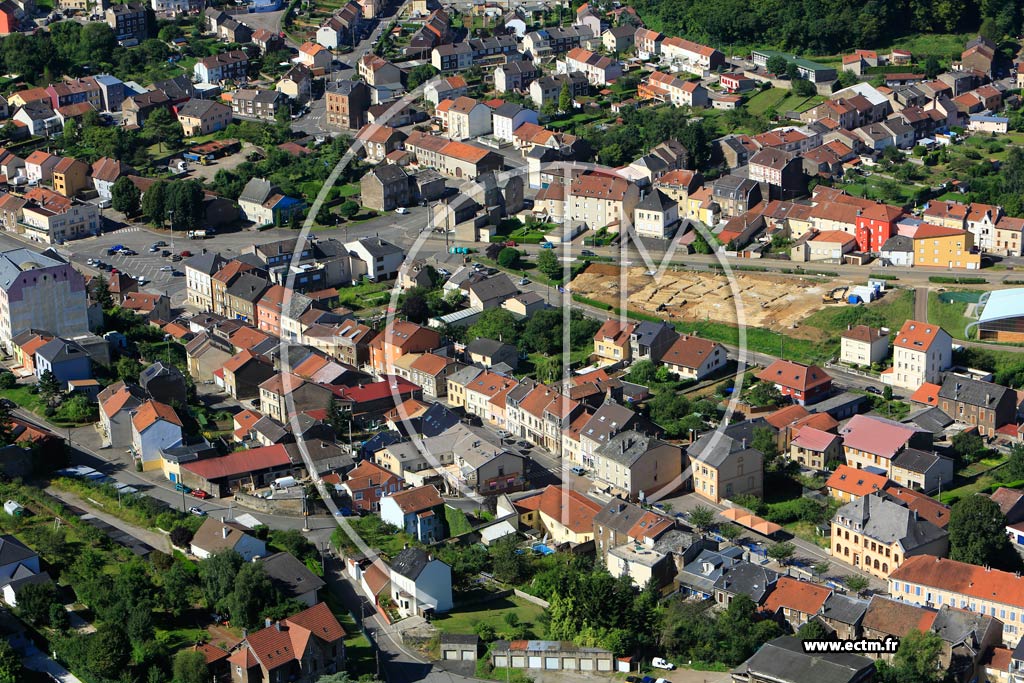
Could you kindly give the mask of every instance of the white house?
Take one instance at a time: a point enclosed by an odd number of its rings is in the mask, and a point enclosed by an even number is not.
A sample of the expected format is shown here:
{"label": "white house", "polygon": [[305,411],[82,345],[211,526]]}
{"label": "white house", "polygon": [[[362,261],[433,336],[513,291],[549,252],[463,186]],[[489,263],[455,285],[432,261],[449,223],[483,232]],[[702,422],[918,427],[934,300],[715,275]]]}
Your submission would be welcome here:
{"label": "white house", "polygon": [[346,243],[345,247],[351,258],[352,281],[358,281],[364,276],[375,281],[396,279],[399,270],[405,258],[405,254],[402,248],[378,237],[369,237]]}
{"label": "white house", "polygon": [[941,372],[950,368],[952,364],[952,337],[937,325],[908,319],[893,339],[893,367],[882,373],[881,378],[884,383],[914,391],[921,387],[923,383],[941,383]]}
{"label": "white house", "polygon": [[445,563],[429,554],[421,548],[407,548],[395,556],[390,565],[391,598],[403,616],[421,615],[425,612],[442,613],[450,611],[453,607],[451,568]]}
{"label": "white house", "polygon": [[450,139],[459,141],[491,133],[491,110],[488,106],[473,98],[467,97],[459,97],[453,100],[444,100],[435,108],[435,113],[442,122]]}
{"label": "white house", "polygon": [[149,400],[142,404],[132,416],[132,449],[135,457],[141,462],[144,471],[162,468],[161,450],[180,443],[182,439],[182,422],[171,406],[157,401]]}
{"label": "white house", "polygon": [[266,542],[246,533],[246,528],[239,524],[232,522],[224,522],[214,517],[208,517],[203,524],[195,534],[190,545],[190,552],[199,559],[205,559],[216,553],[232,550],[238,553],[244,561],[251,562],[254,558],[267,556]]}
{"label": "white house", "polygon": [[634,227],[638,236],[664,239],[670,237],[679,224],[679,204],[659,189],[652,189],[642,197],[636,206],[633,217]]}
{"label": "white house", "polygon": [[509,142],[514,142],[514,131],[526,123],[539,124],[538,113],[514,103],[505,103],[494,110],[492,116],[492,135],[497,139]]}

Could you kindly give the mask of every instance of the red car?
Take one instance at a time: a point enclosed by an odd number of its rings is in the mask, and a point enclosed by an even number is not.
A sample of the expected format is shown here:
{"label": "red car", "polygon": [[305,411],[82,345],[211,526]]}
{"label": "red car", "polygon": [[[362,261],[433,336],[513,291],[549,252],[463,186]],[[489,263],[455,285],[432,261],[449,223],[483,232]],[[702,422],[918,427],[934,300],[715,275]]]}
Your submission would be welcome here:
{"label": "red car", "polygon": [[199,499],[204,500],[211,497],[209,493],[204,490],[199,489],[195,489],[191,491],[191,495]]}
{"label": "red car", "polygon": [[189,250],[185,250],[181,252],[180,251],[180,256],[184,258],[188,258],[192,256],[192,254]]}

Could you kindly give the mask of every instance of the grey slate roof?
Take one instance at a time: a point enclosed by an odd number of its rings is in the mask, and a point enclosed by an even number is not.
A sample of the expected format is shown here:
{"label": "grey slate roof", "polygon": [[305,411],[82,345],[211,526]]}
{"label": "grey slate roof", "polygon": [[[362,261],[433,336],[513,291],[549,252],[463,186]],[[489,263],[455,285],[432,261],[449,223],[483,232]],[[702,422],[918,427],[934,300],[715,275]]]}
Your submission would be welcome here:
{"label": "grey slate roof", "polygon": [[231,109],[218,101],[198,99],[192,98],[178,109],[178,117],[195,117],[200,118],[209,114],[211,110],[219,108],[229,111]]}
{"label": "grey slate roof", "polygon": [[269,286],[268,281],[261,277],[248,273],[242,273],[227,290],[227,295],[236,297],[252,303],[258,301]]}
{"label": "grey slate roof", "polygon": [[594,523],[614,530],[622,534],[627,534],[633,527],[648,511],[637,505],[618,498],[612,498],[594,517]]}
{"label": "grey slate roof", "polygon": [[391,569],[400,575],[406,577],[415,581],[426,566],[430,560],[426,551],[420,548],[411,547],[403,550],[394,557],[391,563]]}
{"label": "grey slate roof", "polygon": [[297,598],[311,591],[318,590],[326,585],[324,581],[311,572],[304,564],[288,552],[279,552],[261,559],[264,570],[274,586],[287,598]]}
{"label": "grey slate roof", "polygon": [[506,102],[493,111],[493,115],[496,116],[506,118],[513,118],[525,109],[516,103]]}
{"label": "grey slate roof", "polygon": [[460,386],[465,386],[483,372],[483,369],[473,366],[466,366],[448,376],[448,380]]}
{"label": "grey slate roof", "polygon": [[876,492],[846,504],[836,512],[836,519],[840,518],[860,524],[861,533],[868,538],[887,544],[898,542],[905,551],[909,551],[948,535],[946,531],[922,518],[916,518],[914,511],[910,510],[904,502],[884,492]]}
{"label": "grey slate roof", "polygon": [[226,261],[218,252],[208,252],[194,255],[184,262],[185,267],[193,269],[206,275],[212,275],[216,273]]}
{"label": "grey slate roof", "polygon": [[648,211],[666,212],[672,208],[678,206],[676,202],[669,197],[659,189],[653,189],[644,196],[637,205],[636,209]]}
{"label": "grey slate roof", "polygon": [[503,296],[507,298],[516,294],[518,290],[507,275],[500,274],[495,276],[474,282],[469,285],[468,289],[475,294],[482,300],[486,301],[492,299]]}
{"label": "grey slate roof", "polygon": [[997,405],[1003,400],[1003,395],[1010,391],[1007,387],[989,382],[985,382],[949,374],[945,378],[937,396],[941,398],[958,401],[970,405],[988,409]]}
{"label": "grey slate roof", "polygon": [[933,434],[941,433],[949,425],[953,424],[954,420],[943,411],[936,407],[929,407],[912,414],[902,421],[905,423],[912,424]]}
{"label": "grey slate roof", "polygon": [[598,447],[596,453],[622,464],[629,466],[650,450],[666,444],[657,439],[633,430],[628,430],[617,434],[609,438],[608,442]]}
{"label": "grey slate roof", "polygon": [[774,681],[778,683],[850,683],[869,680],[874,672],[874,662],[865,656],[845,653],[809,654],[804,652],[802,642],[794,636],[782,636],[767,643],[736,670],[748,675],[753,679]]}
{"label": "grey slate roof", "polygon": [[12,535],[7,534],[0,536],[0,566],[23,562],[37,556],[36,553],[23,544]]}
{"label": "grey slate roof", "polygon": [[374,237],[375,238],[364,238],[357,241],[374,257],[386,256],[397,253],[404,253],[402,248],[383,239]]}
{"label": "grey slate roof", "polygon": [[981,640],[992,623],[993,617],[962,609],[950,609],[949,605],[943,605],[937,613],[930,629],[939,635],[942,640],[953,645],[965,643],[975,649],[981,644]]}
{"label": "grey slate roof", "polygon": [[479,337],[470,342],[467,346],[466,350],[468,354],[478,354],[486,356],[493,356],[507,347],[516,348],[511,345],[503,342],[487,338]]}
{"label": "grey slate roof", "polygon": [[904,252],[914,252],[913,240],[909,237],[900,235],[896,235],[887,239],[881,248],[881,252],[889,252],[893,251]]}
{"label": "grey slate roof", "polygon": [[821,617],[845,624],[855,625],[861,621],[868,607],[868,601],[834,592],[826,600],[820,613]]}
{"label": "grey slate roof", "polygon": [[262,204],[273,194],[275,189],[273,185],[270,181],[263,179],[254,177],[249,180],[243,189],[238,199],[239,203],[245,201]]}
{"label": "grey slate roof", "polygon": [[779,576],[777,572],[762,566],[748,562],[741,562],[727,570],[714,582],[714,588],[734,595],[743,594],[747,595],[758,605],[762,604],[770,591],[770,587],[774,585]]}
{"label": "grey slate roof", "polygon": [[143,369],[140,375],[140,383],[144,388],[147,383],[157,377],[164,376],[183,377],[182,372],[175,366],[171,365],[167,365],[158,361]]}
{"label": "grey slate roof", "polygon": [[70,340],[66,340],[58,337],[39,348],[36,352],[37,355],[45,359],[52,365],[65,361],[76,360],[83,357],[88,358],[88,354],[85,349],[75,342]]}
{"label": "grey slate roof", "polygon": [[373,168],[371,172],[378,181],[383,185],[389,185],[395,183],[401,183],[408,182],[408,177],[406,173],[400,166],[393,164],[382,164]]}
{"label": "grey slate roof", "polygon": [[892,460],[892,465],[914,472],[921,473],[925,473],[938,462],[946,458],[935,453],[930,453],[912,448],[907,448]]}
{"label": "grey slate roof", "polygon": [[601,444],[608,442],[612,436],[628,426],[637,414],[627,407],[611,401],[606,401],[596,411],[580,432],[580,436]]}

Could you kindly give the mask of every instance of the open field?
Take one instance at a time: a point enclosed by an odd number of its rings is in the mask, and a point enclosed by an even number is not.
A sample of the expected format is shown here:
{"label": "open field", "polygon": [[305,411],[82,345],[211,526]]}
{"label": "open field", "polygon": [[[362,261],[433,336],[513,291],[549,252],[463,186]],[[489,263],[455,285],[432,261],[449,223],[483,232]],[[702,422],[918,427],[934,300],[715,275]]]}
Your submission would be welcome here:
{"label": "open field", "polygon": [[523,624],[535,634],[540,632],[537,621],[544,610],[539,606],[514,596],[477,604],[463,608],[457,605],[454,610],[443,615],[437,615],[431,623],[441,631],[447,633],[472,634],[477,623],[487,623],[499,632],[509,627],[505,620],[506,614],[515,613],[519,623]]}
{"label": "open field", "polygon": [[[829,290],[820,283],[796,276],[742,273],[735,273],[736,292],[726,276],[700,272],[666,271],[659,282],[644,273],[644,268],[630,268],[627,276],[629,309],[660,315],[673,322],[706,321],[737,325],[737,294],[741,302],[747,326],[775,330],[791,329],[809,314],[822,306],[821,297]],[[620,302],[620,280],[618,266],[593,263],[586,271],[574,278],[572,288],[574,292],[588,298],[615,306]]]}

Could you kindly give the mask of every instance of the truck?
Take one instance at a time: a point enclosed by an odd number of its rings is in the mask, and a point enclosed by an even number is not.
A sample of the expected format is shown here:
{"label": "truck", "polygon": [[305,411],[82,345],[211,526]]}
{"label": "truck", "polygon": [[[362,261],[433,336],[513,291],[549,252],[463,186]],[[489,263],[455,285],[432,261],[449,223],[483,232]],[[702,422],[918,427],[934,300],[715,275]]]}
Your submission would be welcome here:
{"label": "truck", "polygon": [[208,232],[205,230],[190,230],[187,234],[189,239],[206,239],[208,236]]}
{"label": "truck", "polygon": [[193,152],[186,152],[182,154],[183,159],[190,162],[206,165],[211,161],[212,157],[206,154],[200,154]]}

